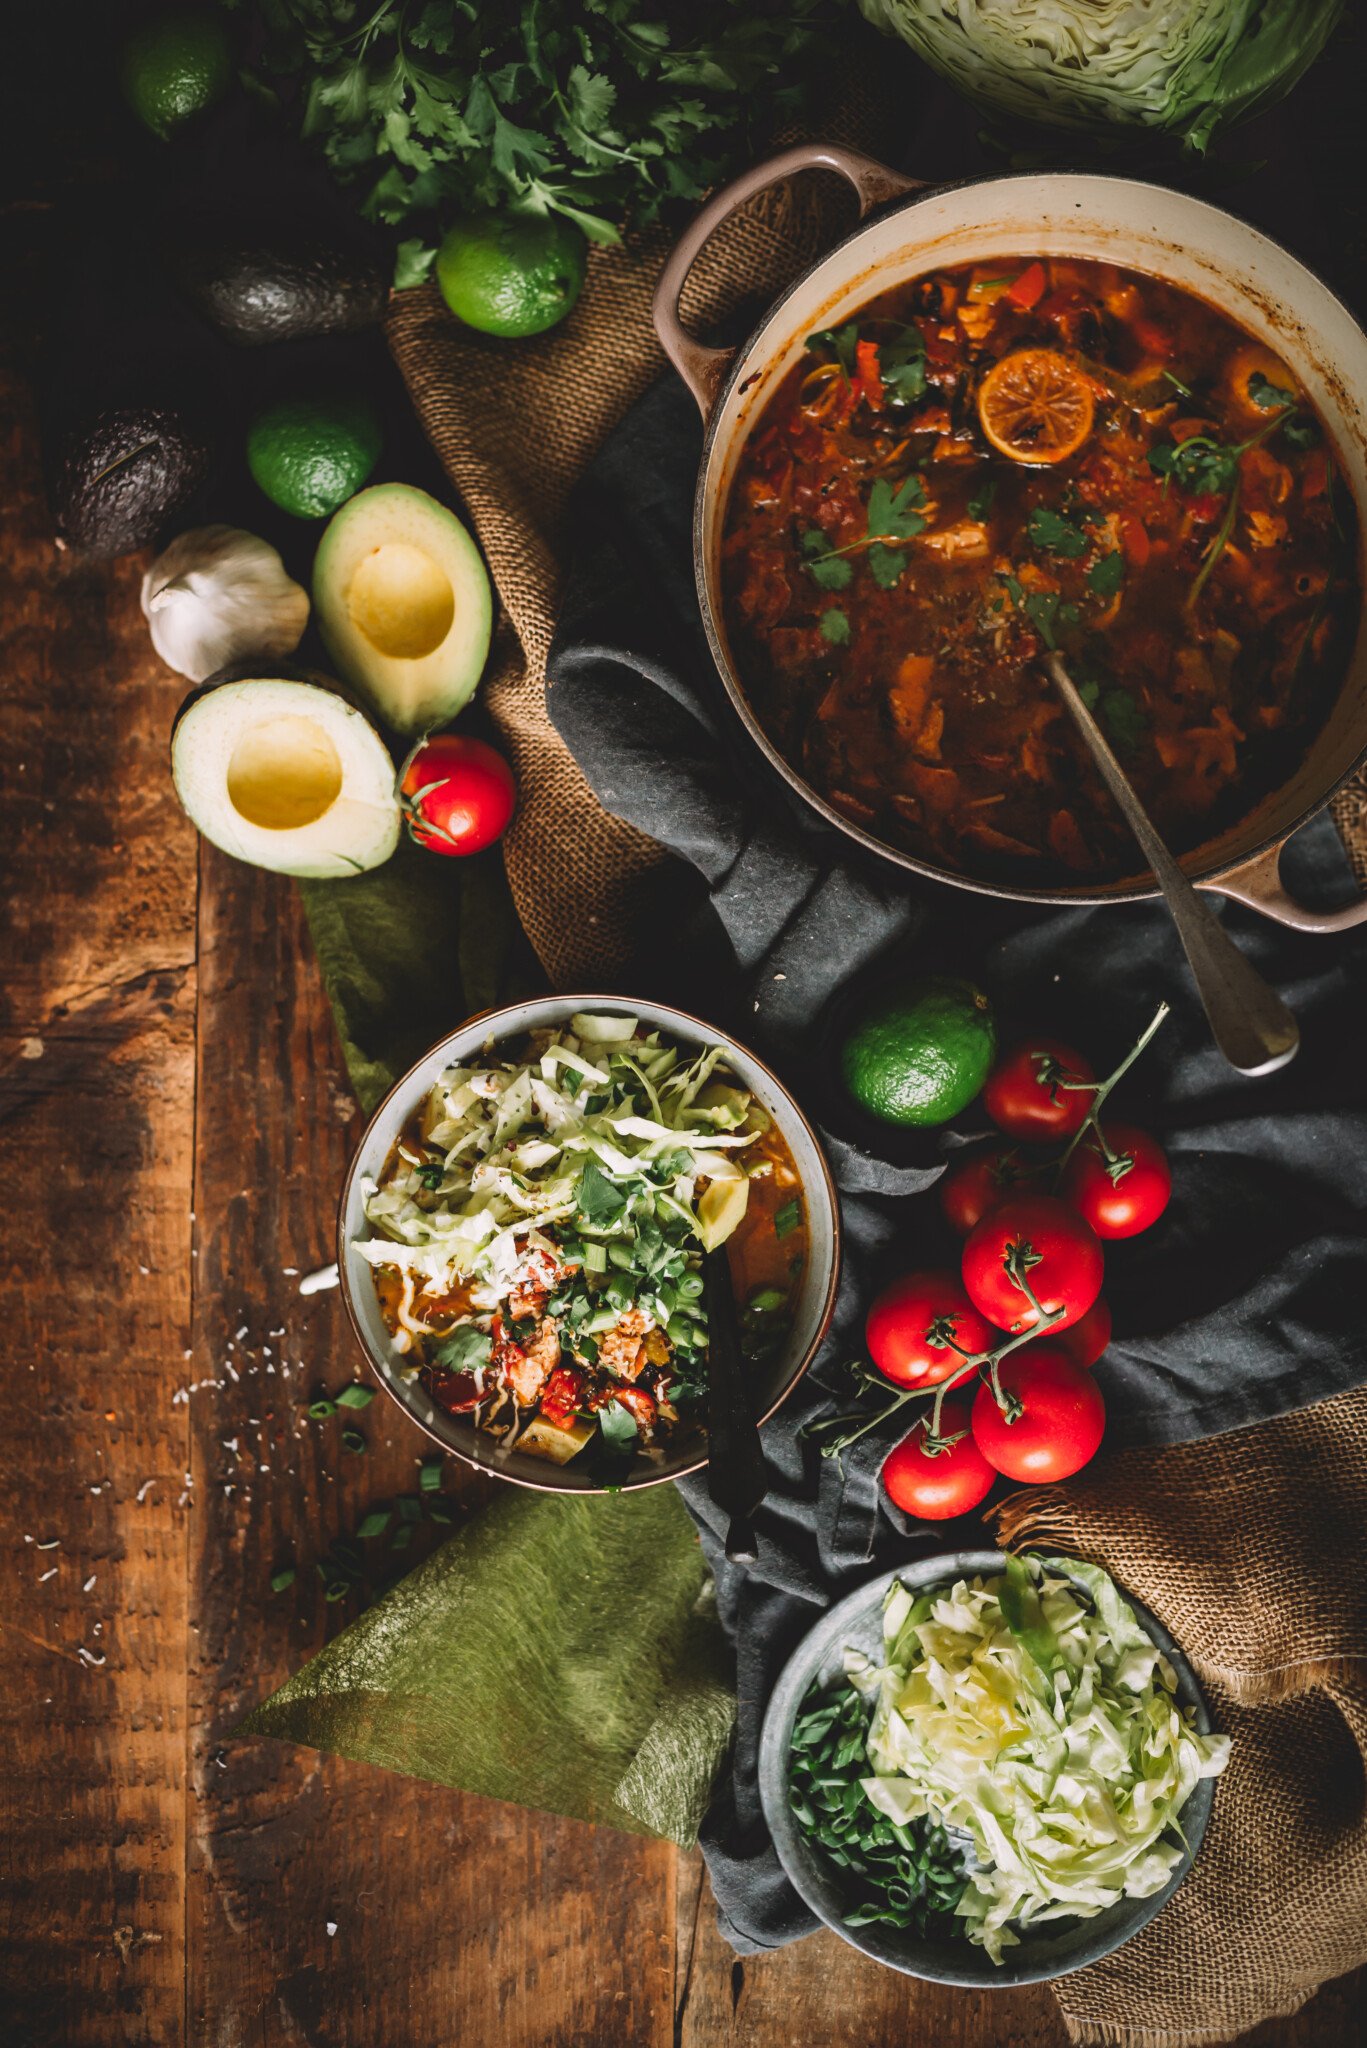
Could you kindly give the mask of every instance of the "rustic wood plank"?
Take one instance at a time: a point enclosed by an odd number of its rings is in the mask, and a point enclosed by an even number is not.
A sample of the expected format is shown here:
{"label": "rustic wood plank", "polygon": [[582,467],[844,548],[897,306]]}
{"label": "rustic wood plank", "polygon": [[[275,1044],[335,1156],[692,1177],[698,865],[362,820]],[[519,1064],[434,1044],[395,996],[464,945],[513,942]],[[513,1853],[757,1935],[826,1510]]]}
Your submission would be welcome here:
{"label": "rustic wood plank", "polygon": [[140,565],[84,566],[54,550],[38,481],[34,425],[23,388],[0,376],[0,417],[7,421],[0,507],[0,1177],[3,1181],[4,1356],[11,1396],[0,1451],[0,1532],[11,1588],[0,1628],[0,1837],[4,1845],[6,1909],[0,1939],[6,2038],[46,2043],[162,2043],[179,2038],[183,2000],[185,1415],[170,1403],[189,1329],[189,1189],[193,1127],[194,841],[168,788],[163,749],[179,686],[152,657],[135,597]]}
{"label": "rustic wood plank", "polygon": [[[430,1442],[381,1394],[359,1418],[369,1452],[345,1453],[338,1420],[313,1424],[301,1412],[308,1393],[366,1374],[334,1293],[300,1298],[297,1276],[331,1259],[337,1192],[359,1127],[293,887],[203,850],[201,872],[197,1213],[199,1242],[191,1410],[195,1504],[191,1557],[196,1650],[191,1676],[193,1835],[189,1899],[191,2036],[220,2042],[400,2048],[457,2039],[539,2048],[551,2038],[653,2048],[667,2038],[671,2008],[673,1852],[666,1847],[489,1802],[276,1743],[231,1736],[234,1723],[356,1612],[354,1600],[326,1605],[312,1562],[376,1500],[412,1490]],[[447,1492],[475,1505],[489,1486],[450,1460]],[[300,1563],[296,1586],[272,1597],[268,1576],[286,1558]]]}

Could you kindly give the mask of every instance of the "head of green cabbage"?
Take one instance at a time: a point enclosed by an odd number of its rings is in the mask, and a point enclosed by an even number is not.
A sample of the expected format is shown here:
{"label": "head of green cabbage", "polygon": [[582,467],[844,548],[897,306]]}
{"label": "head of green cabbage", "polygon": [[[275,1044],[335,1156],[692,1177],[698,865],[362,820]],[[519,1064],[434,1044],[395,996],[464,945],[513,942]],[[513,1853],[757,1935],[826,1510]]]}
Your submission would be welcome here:
{"label": "head of green cabbage", "polygon": [[1344,9],[1344,0],[859,0],[870,22],[905,41],[950,82],[993,111],[1073,130],[1148,129],[1178,134],[1189,148],[1202,153],[1218,131],[1284,95],[1320,53]]}

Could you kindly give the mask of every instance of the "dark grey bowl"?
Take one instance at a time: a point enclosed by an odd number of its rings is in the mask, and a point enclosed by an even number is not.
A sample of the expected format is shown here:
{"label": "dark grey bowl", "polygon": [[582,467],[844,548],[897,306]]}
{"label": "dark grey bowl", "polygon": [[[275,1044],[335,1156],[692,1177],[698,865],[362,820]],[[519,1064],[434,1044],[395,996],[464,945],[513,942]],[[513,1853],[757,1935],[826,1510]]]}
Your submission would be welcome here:
{"label": "dark grey bowl", "polygon": [[[1000,1572],[1003,1554],[987,1550],[945,1553],[886,1571],[833,1607],[802,1640],[780,1676],[766,1710],[759,1755],[759,1783],[766,1820],[787,1876],[813,1912],[845,1941],[881,1963],[919,1978],[967,1987],[988,1988],[1049,1980],[1071,1973],[1115,1951],[1154,1918],[1184,1878],[1200,1846],[1211,1809],[1215,1781],[1201,1779],[1180,1814],[1188,1851],[1165,1888],[1147,1898],[1123,1901],[1096,1917],[1054,1923],[1024,1935],[997,1966],[965,1937],[930,1940],[887,1926],[846,1927],[842,1917],[849,1905],[835,1877],[803,1835],[788,1805],[788,1763],[791,1729],[811,1683],[829,1683],[843,1673],[845,1650],[851,1647],[881,1661],[883,1597],[894,1578],[917,1592],[961,1577]],[[1212,1732],[1208,1712],[1189,1665],[1162,1625],[1132,1595],[1124,1594],[1146,1631],[1171,1662],[1177,1674],[1177,1698],[1202,1734]]]}

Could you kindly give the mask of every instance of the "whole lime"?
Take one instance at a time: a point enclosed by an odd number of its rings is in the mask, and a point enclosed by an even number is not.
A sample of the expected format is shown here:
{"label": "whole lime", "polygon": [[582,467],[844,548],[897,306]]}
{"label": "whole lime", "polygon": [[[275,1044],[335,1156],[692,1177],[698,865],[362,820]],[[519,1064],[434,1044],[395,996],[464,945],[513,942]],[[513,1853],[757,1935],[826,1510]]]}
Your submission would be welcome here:
{"label": "whole lime", "polygon": [[456,222],[445,236],[436,258],[436,277],[447,306],[466,326],[502,338],[520,338],[538,334],[554,326],[570,312],[580,295],[586,268],[586,241],[579,229],[562,215],[512,215],[489,212],[468,216]]}
{"label": "whole lime", "polygon": [[124,43],[119,66],[121,88],[132,110],[146,126],[165,141],[176,130],[217,103],[231,87],[234,70],[227,26],[215,15],[186,8],[155,15],[136,28]]}
{"label": "whole lime", "polygon": [[381,425],[371,404],[360,396],[283,399],[258,414],[247,436],[247,459],[252,476],[265,495],[285,511],[304,519],[326,518],[365,484],[377,461],[382,443]]}
{"label": "whole lime", "polygon": [[845,1036],[840,1055],[841,1074],[850,1096],[870,1115],[899,1126],[934,1126],[946,1122],[967,1106],[980,1091],[994,1059],[996,1036],[993,1013],[987,997],[973,983],[954,977],[930,974],[882,991],[864,1010]]}

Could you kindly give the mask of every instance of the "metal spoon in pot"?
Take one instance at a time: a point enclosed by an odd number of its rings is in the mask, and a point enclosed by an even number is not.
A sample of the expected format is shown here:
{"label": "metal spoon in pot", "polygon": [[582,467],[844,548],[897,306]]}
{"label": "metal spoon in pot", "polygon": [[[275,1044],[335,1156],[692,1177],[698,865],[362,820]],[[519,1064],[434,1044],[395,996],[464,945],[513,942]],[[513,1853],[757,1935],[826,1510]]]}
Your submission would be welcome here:
{"label": "metal spoon in pot", "polygon": [[1251,1076],[1268,1074],[1289,1063],[1299,1048],[1299,1031],[1295,1018],[1275,990],[1246,959],[1187,878],[1162,839],[1056,652],[1047,654],[1044,664],[1157,880],[1187,958],[1217,1046],[1234,1069]]}

